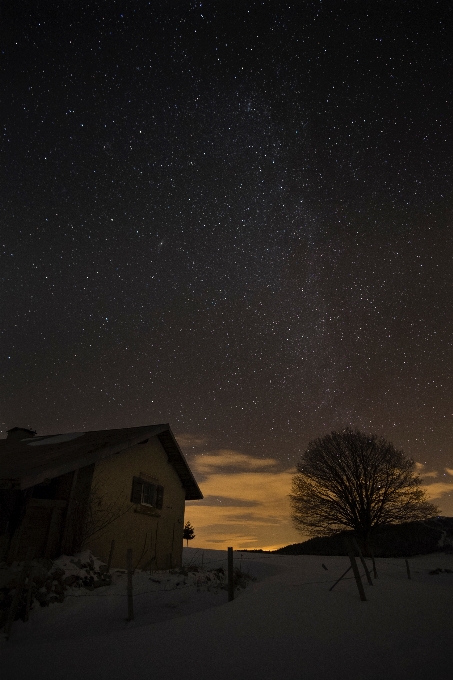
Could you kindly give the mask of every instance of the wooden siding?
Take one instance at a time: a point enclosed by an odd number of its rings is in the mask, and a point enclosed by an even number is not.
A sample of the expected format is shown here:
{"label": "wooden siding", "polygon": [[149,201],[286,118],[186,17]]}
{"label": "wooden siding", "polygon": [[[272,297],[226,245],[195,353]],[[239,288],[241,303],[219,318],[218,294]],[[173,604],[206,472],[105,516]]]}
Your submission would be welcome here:
{"label": "wooden siding", "polygon": [[[126,568],[126,550],[132,547],[134,566],[140,568],[166,569],[181,565],[182,555],[185,497],[186,493],[180,478],[169,460],[166,452],[156,437],[152,437],[147,441],[96,464],[93,480],[94,497],[106,508],[116,508],[117,517],[109,524],[89,538],[85,544],[97,556],[107,562],[111,541],[115,539],[115,550],[113,558],[113,566],[122,568]],[[159,509],[131,502],[132,485],[134,477],[149,479],[163,487],[163,508]]]}

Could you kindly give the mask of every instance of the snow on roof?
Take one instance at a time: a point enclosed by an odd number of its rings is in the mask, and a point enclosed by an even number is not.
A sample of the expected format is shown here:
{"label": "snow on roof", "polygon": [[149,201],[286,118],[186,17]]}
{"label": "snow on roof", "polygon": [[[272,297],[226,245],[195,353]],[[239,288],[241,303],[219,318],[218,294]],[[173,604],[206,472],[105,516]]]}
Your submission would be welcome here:
{"label": "snow on roof", "polygon": [[73,433],[64,434],[56,435],[52,435],[35,437],[23,439],[21,441],[26,444],[30,446],[35,446],[61,443],[72,440],[84,435],[84,432],[77,432]]}
{"label": "snow on roof", "polygon": [[0,440],[0,488],[28,488],[44,481],[96,462],[156,436],[166,452],[169,460],[175,469],[186,491],[186,500],[197,500],[203,497],[196,481],[188,465],[168,424],[160,424],[130,428],[70,433],[28,438],[20,440],[14,439]]}

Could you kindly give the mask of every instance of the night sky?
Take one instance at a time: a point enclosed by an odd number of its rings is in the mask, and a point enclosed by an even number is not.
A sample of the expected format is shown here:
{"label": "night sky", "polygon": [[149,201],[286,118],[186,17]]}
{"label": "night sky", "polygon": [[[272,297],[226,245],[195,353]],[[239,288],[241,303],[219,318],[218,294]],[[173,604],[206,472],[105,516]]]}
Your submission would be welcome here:
{"label": "night sky", "polygon": [[170,423],[206,498],[188,505],[186,516],[196,528],[193,547],[276,547],[303,539],[290,525],[288,495],[294,466],[310,440],[347,425],[384,436],[416,460],[431,497],[445,515],[453,515],[453,248],[452,217],[453,197],[452,6],[449,2],[275,1],[97,1],[3,1],[1,8],[2,82],[1,93],[2,161],[0,166],[1,266],[1,430],[28,425],[41,434]]}

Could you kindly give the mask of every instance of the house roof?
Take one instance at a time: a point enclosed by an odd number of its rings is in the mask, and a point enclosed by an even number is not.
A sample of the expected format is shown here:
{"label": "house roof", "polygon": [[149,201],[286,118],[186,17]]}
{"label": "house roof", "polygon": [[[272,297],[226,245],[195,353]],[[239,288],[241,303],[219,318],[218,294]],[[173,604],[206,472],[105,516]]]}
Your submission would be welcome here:
{"label": "house roof", "polygon": [[204,498],[168,423],[139,427],[30,437],[21,440],[15,439],[0,440],[0,488],[12,488],[25,489],[53,478],[91,464],[108,457],[121,452],[154,436],[158,438],[181,481],[186,493],[186,500],[198,500]]}

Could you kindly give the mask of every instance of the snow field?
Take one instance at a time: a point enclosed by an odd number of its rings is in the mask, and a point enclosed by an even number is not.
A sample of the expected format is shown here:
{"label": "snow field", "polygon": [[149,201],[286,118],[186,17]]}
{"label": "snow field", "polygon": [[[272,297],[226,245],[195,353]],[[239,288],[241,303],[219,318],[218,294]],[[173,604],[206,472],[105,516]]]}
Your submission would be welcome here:
{"label": "snow field", "polygon": [[[347,557],[295,556],[243,553],[235,552],[235,564],[256,578],[229,604],[225,589],[205,585],[183,587],[165,579],[181,576],[164,572],[150,574],[134,577],[134,621],[126,623],[125,575],[118,574],[114,584],[33,612],[29,623],[15,622],[10,640],[2,643],[2,680],[20,680],[31,677],[35,680],[78,680],[82,677],[100,680],[145,680],[156,677],[165,680],[183,676],[185,680],[281,680],[362,680],[405,680],[448,680],[451,676],[451,655],[453,604],[453,574],[443,572],[436,575],[428,574],[433,568],[453,569],[453,556],[440,553],[410,559],[412,579],[407,579],[405,561],[394,558],[377,559],[378,578],[371,587],[363,579],[367,602],[361,602],[353,578],[342,580],[331,593],[329,588],[348,566]],[[226,566],[226,552],[186,548],[183,562],[200,565],[202,552],[205,569]],[[112,595],[99,595],[111,589]]]}

